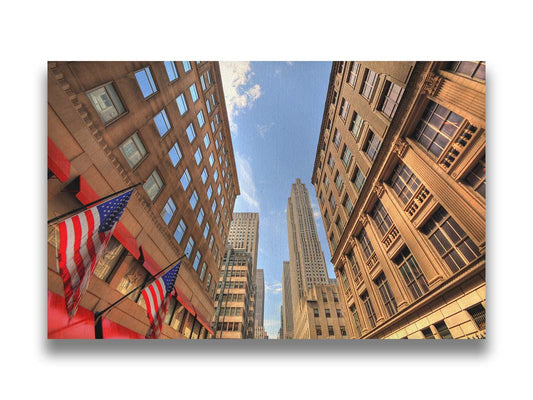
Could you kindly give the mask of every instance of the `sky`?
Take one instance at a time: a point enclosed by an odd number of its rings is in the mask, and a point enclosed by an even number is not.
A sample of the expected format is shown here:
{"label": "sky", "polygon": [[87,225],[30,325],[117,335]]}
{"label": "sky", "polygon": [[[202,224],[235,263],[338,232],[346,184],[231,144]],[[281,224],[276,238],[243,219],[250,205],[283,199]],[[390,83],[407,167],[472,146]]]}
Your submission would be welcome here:
{"label": "sky", "polygon": [[264,325],[270,339],[276,338],[280,325],[280,307],[282,303],[281,281],[283,261],[289,260],[286,208],[292,184],[299,177],[308,189],[323,252],[330,278],[335,278],[330,254],[314,188],[311,180],[330,74],[331,62],[220,62],[220,66],[241,195],[236,198],[234,212],[259,212],[259,242],[257,268],[264,269],[265,291]]}

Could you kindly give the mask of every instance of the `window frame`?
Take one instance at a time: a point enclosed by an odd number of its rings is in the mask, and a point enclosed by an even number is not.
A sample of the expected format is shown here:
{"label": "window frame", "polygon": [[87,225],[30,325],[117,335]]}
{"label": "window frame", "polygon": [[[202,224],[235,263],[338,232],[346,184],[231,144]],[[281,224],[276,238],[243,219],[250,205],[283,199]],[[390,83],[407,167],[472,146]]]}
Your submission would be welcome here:
{"label": "window frame", "polygon": [[[122,97],[116,87],[113,80],[112,80],[90,89],[84,92],[93,108],[98,115],[102,124],[106,127],[112,124],[125,115],[129,112]],[[118,115],[105,122],[101,114],[96,107],[90,95],[93,92],[102,88],[104,88],[108,97],[116,111]],[[107,88],[110,84],[112,88],[117,97],[120,102],[123,109],[123,113],[118,113],[118,110],[114,100],[110,94]]]}

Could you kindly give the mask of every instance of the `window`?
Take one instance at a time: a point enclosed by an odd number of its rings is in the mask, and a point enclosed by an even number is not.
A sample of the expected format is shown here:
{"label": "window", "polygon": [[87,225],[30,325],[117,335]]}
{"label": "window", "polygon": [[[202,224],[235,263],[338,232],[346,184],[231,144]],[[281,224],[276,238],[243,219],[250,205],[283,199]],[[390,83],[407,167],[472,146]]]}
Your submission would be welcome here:
{"label": "window", "polygon": [[212,279],[212,275],[210,272],[207,277],[206,284],[206,290],[209,290],[211,283]]}
{"label": "window", "polygon": [[199,165],[203,158],[202,153],[200,148],[197,148],[197,150],[195,154],[195,158],[197,165]]}
{"label": "window", "polygon": [[370,214],[377,226],[380,233],[384,236],[392,225],[392,221],[389,215],[383,206],[380,200],[377,200],[375,205]]}
{"label": "window", "polygon": [[338,190],[339,194],[342,192],[343,186],[343,181],[341,176],[339,172],[337,172],[335,178],[335,184]]}
{"label": "window", "polygon": [[194,210],[196,205],[197,205],[198,201],[198,196],[196,190],[194,190],[191,194],[190,199],[189,197],[189,202],[193,210]]}
{"label": "window", "polygon": [[341,103],[341,107],[339,112],[339,116],[345,121],[346,121],[349,111],[350,106],[349,102],[344,99],[346,98],[343,98]]}
{"label": "window", "polygon": [[346,331],[345,326],[340,326],[341,335],[344,336],[348,335],[347,334]]}
{"label": "window", "polygon": [[180,114],[181,115],[185,114],[188,110],[188,109],[185,97],[183,93],[176,98],[176,100]]}
{"label": "window", "polygon": [[214,238],[212,234],[209,241],[209,249],[212,250],[214,242]]}
{"label": "window", "polygon": [[420,180],[414,174],[405,164],[399,162],[396,166],[392,175],[389,182],[392,188],[396,193],[401,201],[404,205],[408,203],[421,184]]}
{"label": "window", "polygon": [[104,123],[109,123],[125,113],[126,111],[116,92],[112,83],[107,84],[89,92],[87,94],[93,106]]}
{"label": "window", "polygon": [[207,193],[207,197],[208,195],[209,200],[211,200],[212,194],[213,192],[211,184],[208,188]]}
{"label": "window", "polygon": [[464,183],[471,187],[478,193],[485,198],[486,185],[485,168],[486,170],[485,163],[485,155],[483,158],[479,160],[469,173],[468,173],[464,179]]}
{"label": "window", "polygon": [[371,301],[367,291],[366,291],[361,295],[361,299],[365,307],[370,324],[373,329],[376,325],[376,315]]}
{"label": "window", "polygon": [[202,265],[202,266],[199,278],[201,282],[202,281],[204,280],[207,269],[207,266],[205,262]]}
{"label": "window", "polygon": [[165,61],[164,63],[167,74],[170,82],[172,82],[177,79],[179,78],[176,67],[175,62],[171,61]]}
{"label": "window", "polygon": [[213,92],[211,95],[211,102],[213,106],[213,108],[216,104],[215,96]]}
{"label": "window", "polygon": [[210,226],[208,222],[207,222],[205,227],[204,230],[204,238],[207,239],[209,234],[210,228]]}
{"label": "window", "polygon": [[201,175],[202,180],[204,184],[205,184],[208,178],[208,173],[206,169],[207,168],[204,168]]}
{"label": "window", "polygon": [[204,137],[204,143],[206,150],[209,146],[210,142],[209,134],[207,132]]}
{"label": "window", "polygon": [[478,327],[479,330],[485,330],[486,328],[485,315],[486,314],[485,309],[481,303],[467,309],[467,311],[475,322]]}
{"label": "window", "polygon": [[347,78],[347,83],[353,87],[355,86],[356,81],[357,77],[360,67],[360,63],[356,62],[351,62],[350,67]]}
{"label": "window", "polygon": [[200,128],[202,128],[205,123],[204,115],[202,110],[201,110],[197,113],[197,117],[198,123]]}
{"label": "window", "polygon": [[138,84],[145,99],[157,92],[157,88],[153,80],[149,67],[148,67],[136,72],[135,75]]}
{"label": "window", "polygon": [[350,308],[350,310],[354,319],[355,328],[357,336],[359,337],[363,334],[362,333],[361,325],[357,310],[354,304]]}
{"label": "window", "polygon": [[176,207],[172,200],[172,198],[169,198],[160,215],[163,219],[166,224],[168,225],[176,209]]}
{"label": "window", "polygon": [[194,239],[190,236],[185,250],[185,254],[189,260],[195,243]]}
{"label": "window", "polygon": [[362,149],[369,157],[372,161],[374,161],[381,145],[381,140],[373,131],[369,130],[368,136]]}
{"label": "window", "polygon": [[320,325],[316,325],[315,327],[316,331],[316,335],[319,336],[323,335],[322,334],[321,326]]}
{"label": "window", "polygon": [[184,71],[187,72],[191,70],[191,65],[189,61],[184,61],[182,62],[184,69]]}
{"label": "window", "polygon": [[174,233],[174,237],[178,243],[181,243],[181,241],[183,238],[187,228],[185,223],[183,219],[181,219]]}
{"label": "window", "polygon": [[421,331],[424,336],[424,339],[435,339],[435,338],[430,328],[429,327],[427,328],[421,330]]}
{"label": "window", "polygon": [[349,218],[352,213],[353,207],[352,200],[350,200],[350,195],[349,197],[347,193],[344,197],[344,201],[342,203],[343,206],[346,211],[346,216],[347,214]]}
{"label": "window", "polygon": [[328,159],[328,164],[331,170],[333,170],[335,163],[332,155],[330,152]]}
{"label": "window", "polygon": [[[214,134],[215,132],[215,126],[213,121],[211,121],[210,124],[212,133]],[[218,141],[216,141],[217,151],[218,149]]]}
{"label": "window", "polygon": [[198,214],[197,219],[198,224],[201,226],[203,222],[205,214],[203,208],[200,207]]}
{"label": "window", "polygon": [[168,132],[171,128],[171,126],[166,113],[164,109],[162,109],[153,119],[160,136],[164,136],[166,132]]}
{"label": "window", "polygon": [[362,172],[360,168],[357,165],[356,167],[351,182],[355,185],[357,192],[360,192],[365,181],[365,177]]}
{"label": "window", "polygon": [[359,276],[360,270],[354,252],[352,248],[348,253],[347,255],[348,259],[349,260],[352,267],[352,271],[353,271],[355,277]]}
{"label": "window", "polygon": [[189,140],[189,142],[191,142],[195,139],[196,135],[196,133],[194,127],[192,123],[191,123],[187,126],[186,131],[187,135]]}
{"label": "window", "polygon": [[182,154],[178,144],[177,141],[173,146],[168,153],[170,159],[174,167],[176,166],[181,159],[182,158]]}
{"label": "window", "polygon": [[449,63],[449,64],[447,69],[453,72],[481,81],[485,81],[485,70],[486,66],[485,62],[458,61]]}
{"label": "window", "polygon": [[439,322],[434,324],[435,327],[437,331],[441,338],[442,339],[453,339],[453,338],[448,328],[444,322],[445,321],[441,321]]}
{"label": "window", "polygon": [[194,82],[190,87],[189,89],[190,89],[191,96],[193,103],[197,101],[199,97],[198,94],[197,90],[196,85]]}
{"label": "window", "polygon": [[378,76],[377,73],[367,68],[366,67],[363,79],[363,83],[361,91],[361,95],[365,98],[370,101],[375,88]]}
{"label": "window", "polygon": [[125,249],[117,239],[113,237],[111,237],[105,250],[106,250],[100,259],[95,267],[94,271],[94,275],[106,282],[114,269],[120,261]]}
{"label": "window", "polygon": [[120,147],[120,149],[123,155],[131,168],[134,168],[143,158],[146,154],[146,151],[137,133],[135,133],[127,139]]}
{"label": "window", "polygon": [[336,91],[334,91],[333,95],[332,104],[335,105],[336,105],[337,101],[337,96],[338,96]]}
{"label": "window", "polygon": [[366,233],[366,230],[363,228],[357,237],[357,238],[361,245],[364,254],[367,259],[371,256],[374,251],[373,247]]}
{"label": "window", "polygon": [[404,92],[404,88],[391,82],[387,80],[385,84],[384,91],[378,108],[381,112],[387,116],[392,119],[397,109]]}
{"label": "window", "polygon": [[334,336],[334,331],[333,326],[328,326],[328,332],[329,336]]}
{"label": "window", "polygon": [[330,318],[331,316],[330,311],[327,307],[325,310],[325,314],[326,318]]}
{"label": "window", "polygon": [[[212,213],[214,214],[216,210],[217,205],[216,200],[213,200],[212,207]],[[217,223],[218,225],[218,222]]]}
{"label": "window", "polygon": [[314,308],[313,310],[314,314],[314,317],[317,318],[319,317],[319,312],[318,308]]}
{"label": "window", "polygon": [[184,190],[186,190],[191,180],[190,173],[189,175],[188,169],[185,169],[185,170],[180,179],[180,181]]}
{"label": "window", "polygon": [[363,119],[354,111],[352,115],[352,118],[350,124],[349,129],[356,141],[358,140],[361,130],[363,122]]}
{"label": "window", "polygon": [[406,284],[414,299],[417,299],[429,291],[427,280],[418,265],[415,259],[411,254],[410,250],[405,246],[402,250],[393,260],[399,267],[400,272]]}
{"label": "window", "polygon": [[209,157],[209,162],[211,167],[213,166],[215,158],[214,157],[213,153],[211,152],[210,156]]}
{"label": "window", "polygon": [[348,170],[349,167],[351,163],[352,158],[352,154],[346,145],[345,145],[341,154],[341,157],[346,170]]}
{"label": "window", "polygon": [[342,314],[340,309],[336,309],[336,314],[338,318],[342,318]]}
{"label": "window", "polygon": [[143,186],[144,189],[148,195],[150,199],[151,200],[155,200],[154,199],[158,194],[161,190],[163,186],[163,183],[159,175],[156,170],[154,170],[147,180]]}
{"label": "window", "polygon": [[426,235],[437,251],[454,273],[481,255],[478,248],[462,229],[443,207],[440,207],[420,230]]}
{"label": "window", "polygon": [[202,90],[204,91],[206,90],[206,86],[204,76],[202,75],[201,74],[200,78]]}
{"label": "window", "polygon": [[199,251],[197,251],[194,259],[193,266],[194,270],[197,271],[201,260],[201,255]]}
{"label": "window", "polygon": [[444,149],[458,130],[464,120],[461,116],[434,102],[430,101],[424,112],[420,121],[414,131],[412,136],[419,144],[437,157],[441,155]]}
{"label": "window", "polygon": [[331,193],[328,199],[329,202],[332,209],[333,214],[334,212],[336,207],[336,203],[335,199],[333,195],[333,193]]}
{"label": "window", "polygon": [[210,99],[206,99],[206,102],[205,102],[208,113],[209,115],[211,112],[211,106],[209,100]]}
{"label": "window", "polygon": [[333,142],[335,145],[337,149],[338,149],[341,143],[341,138],[340,134],[336,128],[335,129],[333,137]]}
{"label": "window", "polygon": [[386,278],[384,273],[382,272],[376,279],[374,282],[378,288],[384,305],[388,314],[390,318],[397,313],[397,305],[394,296]]}

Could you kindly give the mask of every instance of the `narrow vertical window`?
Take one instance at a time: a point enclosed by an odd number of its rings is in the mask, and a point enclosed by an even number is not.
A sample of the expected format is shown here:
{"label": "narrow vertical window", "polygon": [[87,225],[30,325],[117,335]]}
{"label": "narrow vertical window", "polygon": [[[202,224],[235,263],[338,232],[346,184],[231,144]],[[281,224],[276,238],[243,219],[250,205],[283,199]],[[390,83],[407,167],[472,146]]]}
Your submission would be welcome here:
{"label": "narrow vertical window", "polygon": [[157,92],[157,88],[151,74],[150,67],[148,67],[136,72],[135,76],[140,89],[145,99],[151,96]]}
{"label": "narrow vertical window", "polygon": [[165,61],[164,63],[168,78],[169,78],[169,82],[172,82],[179,78],[175,63],[174,61]]}
{"label": "narrow vertical window", "polygon": [[181,115],[185,114],[188,110],[188,109],[185,97],[183,93],[176,98],[176,103],[177,103],[180,114]]}

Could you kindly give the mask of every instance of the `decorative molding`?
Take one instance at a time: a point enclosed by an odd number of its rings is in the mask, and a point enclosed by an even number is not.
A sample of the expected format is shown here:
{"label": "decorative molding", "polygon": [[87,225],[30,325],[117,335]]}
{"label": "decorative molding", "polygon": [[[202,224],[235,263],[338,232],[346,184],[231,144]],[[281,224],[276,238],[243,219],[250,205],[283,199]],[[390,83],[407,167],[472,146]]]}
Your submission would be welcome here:
{"label": "decorative molding", "polygon": [[384,192],[384,188],[382,183],[381,181],[375,185],[373,189],[376,194],[378,198],[381,198]]}
{"label": "decorative molding", "polygon": [[403,158],[409,147],[409,144],[402,138],[398,138],[394,145],[394,149],[393,151],[397,154],[399,158]]}
{"label": "decorative molding", "polygon": [[359,221],[363,227],[367,225],[368,221],[368,218],[366,214],[364,214],[360,216]]}
{"label": "decorative molding", "polygon": [[423,92],[430,96],[435,96],[442,85],[444,79],[442,76],[432,73],[430,73],[427,77],[423,84],[422,91]]}

